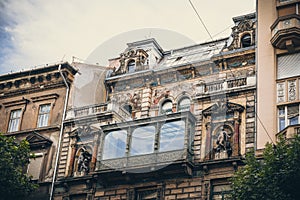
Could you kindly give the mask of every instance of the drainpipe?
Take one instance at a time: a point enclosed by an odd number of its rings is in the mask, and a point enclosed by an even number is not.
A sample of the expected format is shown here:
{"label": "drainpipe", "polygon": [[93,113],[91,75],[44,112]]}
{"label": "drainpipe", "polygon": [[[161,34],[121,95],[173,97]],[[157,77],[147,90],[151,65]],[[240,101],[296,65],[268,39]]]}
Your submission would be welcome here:
{"label": "drainpipe", "polygon": [[65,100],[64,105],[63,113],[61,122],[61,126],[60,131],[58,143],[56,155],[55,166],[53,176],[50,193],[50,199],[48,200],[52,200],[53,196],[54,190],[55,181],[58,167],[58,164],[60,152],[60,148],[62,140],[63,130],[64,126],[64,122],[66,111],[69,95],[69,86],[64,75],[63,74],[61,70],[61,64],[59,64],[58,69],[58,70],[60,74],[63,79],[65,85],[67,89],[66,90]]}

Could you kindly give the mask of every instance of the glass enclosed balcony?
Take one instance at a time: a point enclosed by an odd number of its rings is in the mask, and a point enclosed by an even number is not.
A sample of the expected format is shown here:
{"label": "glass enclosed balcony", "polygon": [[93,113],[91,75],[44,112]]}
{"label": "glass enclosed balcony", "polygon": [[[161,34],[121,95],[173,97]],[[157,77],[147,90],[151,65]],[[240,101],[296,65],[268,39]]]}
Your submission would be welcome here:
{"label": "glass enclosed balcony", "polygon": [[195,118],[189,111],[185,111],[167,115],[150,118],[136,120],[122,123],[107,125],[102,127],[103,133],[100,143],[100,146],[97,159],[98,161],[96,170],[108,170],[127,171],[139,169],[150,170],[148,171],[155,170],[159,168],[176,163],[183,163],[192,162],[193,154],[193,142],[195,126]]}

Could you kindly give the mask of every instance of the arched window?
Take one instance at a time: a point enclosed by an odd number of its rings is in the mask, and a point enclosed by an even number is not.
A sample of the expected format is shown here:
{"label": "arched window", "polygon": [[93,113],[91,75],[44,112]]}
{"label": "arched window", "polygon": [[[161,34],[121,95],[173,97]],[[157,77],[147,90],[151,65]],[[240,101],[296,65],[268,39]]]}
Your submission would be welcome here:
{"label": "arched window", "polygon": [[241,47],[243,48],[251,46],[251,35],[249,34],[245,34],[241,39]]}
{"label": "arched window", "polygon": [[167,100],[163,102],[161,106],[161,114],[168,114],[172,113],[172,110],[173,104],[171,100]]}
{"label": "arched window", "polygon": [[127,65],[128,69],[128,72],[131,73],[135,72],[135,62],[136,61],[132,60],[130,61],[129,61]]}
{"label": "arched window", "polygon": [[185,97],[181,99],[178,104],[178,112],[184,111],[188,111],[190,110],[191,100],[187,97]]}

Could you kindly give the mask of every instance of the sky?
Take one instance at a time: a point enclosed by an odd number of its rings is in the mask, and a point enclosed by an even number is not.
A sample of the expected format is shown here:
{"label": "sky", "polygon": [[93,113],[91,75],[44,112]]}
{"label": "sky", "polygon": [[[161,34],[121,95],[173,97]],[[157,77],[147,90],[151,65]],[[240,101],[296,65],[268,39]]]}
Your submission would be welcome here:
{"label": "sky", "polygon": [[[126,43],[149,38],[156,38],[164,50],[168,50],[198,43],[211,41],[210,37],[194,11],[188,0],[63,0],[38,0],[20,0],[16,1],[8,0],[0,0],[0,74],[15,72],[62,61],[72,62],[74,56],[78,60],[93,64],[108,65],[107,60],[118,56],[126,47]],[[232,17],[255,12],[255,0],[191,0],[214,40],[229,36],[233,24]]]}

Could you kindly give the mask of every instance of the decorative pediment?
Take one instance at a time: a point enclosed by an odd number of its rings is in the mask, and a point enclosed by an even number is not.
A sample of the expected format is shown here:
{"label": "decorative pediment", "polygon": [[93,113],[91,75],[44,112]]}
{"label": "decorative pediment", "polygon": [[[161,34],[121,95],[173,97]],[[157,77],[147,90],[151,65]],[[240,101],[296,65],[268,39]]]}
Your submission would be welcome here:
{"label": "decorative pediment", "polygon": [[253,46],[255,43],[255,36],[256,22],[256,18],[255,14],[249,14],[247,15],[246,15],[234,18],[235,25],[232,29],[232,31],[231,35],[228,40],[225,47],[222,51],[225,51],[237,49],[247,47]]}
{"label": "decorative pediment", "polygon": [[33,132],[27,136],[26,139],[29,143],[30,144],[30,148],[45,148],[51,145],[52,143],[53,142],[49,139],[36,132]]}
{"label": "decorative pediment", "polygon": [[204,110],[203,111],[203,115],[206,117],[213,114],[228,113],[235,113],[233,112],[238,111],[239,113],[243,112],[245,108],[241,105],[235,103],[227,102],[218,102],[209,107]]}
{"label": "decorative pediment", "polygon": [[147,60],[148,56],[147,52],[142,49],[131,48],[127,48],[124,52],[120,54],[119,63],[120,63],[118,67],[114,69],[113,73],[112,71],[112,76],[124,74],[129,72],[145,70],[145,67],[143,67],[148,65]]}
{"label": "decorative pediment", "polygon": [[69,133],[70,137],[81,137],[93,135],[94,133],[99,132],[100,129],[97,128],[90,125],[83,125],[75,128]]}

